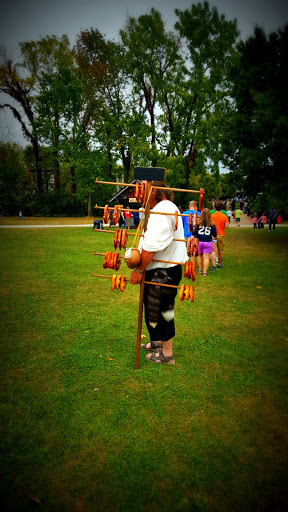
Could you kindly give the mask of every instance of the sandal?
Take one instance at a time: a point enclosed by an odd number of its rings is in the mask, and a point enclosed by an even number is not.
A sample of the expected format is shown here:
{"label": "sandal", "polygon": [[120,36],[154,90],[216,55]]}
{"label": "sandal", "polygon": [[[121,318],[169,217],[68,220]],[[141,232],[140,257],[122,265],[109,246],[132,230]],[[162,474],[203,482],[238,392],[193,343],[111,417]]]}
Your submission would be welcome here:
{"label": "sandal", "polygon": [[160,355],[156,356],[156,354],[151,354],[149,358],[147,354],[146,356],[146,359],[152,362],[160,364],[164,363],[169,364],[175,364],[175,361],[173,355],[171,356],[166,357],[161,350],[158,354]]}
{"label": "sandal", "polygon": [[[151,342],[144,344],[141,344],[140,348],[143,350],[149,351],[153,351],[154,352],[159,350],[162,349],[162,345],[163,344],[159,343],[153,341],[149,341]],[[149,348],[146,346],[150,343],[150,348]]]}
{"label": "sandal", "polygon": [[198,270],[197,274],[198,273],[199,274],[203,274],[203,271],[202,270]]}
{"label": "sandal", "polygon": [[207,277],[207,273],[203,273],[203,277]]}

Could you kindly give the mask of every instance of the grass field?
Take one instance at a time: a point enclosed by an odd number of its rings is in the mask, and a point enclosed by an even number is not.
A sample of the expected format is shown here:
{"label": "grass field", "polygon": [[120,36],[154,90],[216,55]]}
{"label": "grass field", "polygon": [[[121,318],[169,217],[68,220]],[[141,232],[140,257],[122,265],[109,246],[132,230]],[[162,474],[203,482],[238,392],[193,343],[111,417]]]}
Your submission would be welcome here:
{"label": "grass field", "polygon": [[[195,304],[176,300],[176,335],[174,345],[175,365],[168,367],[147,362],[142,352],[138,371],[134,368],[139,288],[128,284],[125,293],[110,290],[110,281],[91,277],[93,272],[110,275],[112,271],[102,269],[103,257],[93,256],[93,251],[113,250],[113,236],[94,232],[89,228],[20,230],[1,230],[1,445],[1,509],[16,512],[38,508],[43,511],[102,512],[198,512],[255,511],[280,512],[288,510],[287,481],[288,426],[287,387],[288,334],[287,321],[287,301],[288,229],[280,228],[271,233],[243,229],[227,231],[223,270],[208,275],[207,279],[197,275],[195,286]],[[119,273],[130,274],[125,264]]]}

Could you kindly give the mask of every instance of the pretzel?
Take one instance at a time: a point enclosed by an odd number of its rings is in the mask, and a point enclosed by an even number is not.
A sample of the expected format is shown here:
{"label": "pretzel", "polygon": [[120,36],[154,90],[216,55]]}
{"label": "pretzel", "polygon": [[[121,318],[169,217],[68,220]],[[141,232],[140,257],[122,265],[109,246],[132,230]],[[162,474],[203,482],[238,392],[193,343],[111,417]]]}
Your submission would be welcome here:
{"label": "pretzel", "polygon": [[[197,225],[197,221],[198,215],[197,217],[197,212],[194,212],[193,219],[193,230],[195,233]],[[192,232],[192,229],[191,230]]]}
{"label": "pretzel", "polygon": [[192,232],[193,226],[193,216],[192,212],[189,213],[188,228],[189,232]]}
{"label": "pretzel", "polygon": [[188,276],[189,262],[190,261],[186,261],[184,269],[184,277],[187,277]]}
{"label": "pretzel", "polygon": [[192,281],[195,281],[196,277],[196,265],[195,261],[193,262],[191,262],[191,269]]}
{"label": "pretzel", "polygon": [[191,250],[192,256],[194,256],[194,252],[195,242],[195,238],[193,238],[191,244]]}
{"label": "pretzel", "polygon": [[109,224],[110,218],[109,207],[107,203],[104,208],[103,219],[104,224]]}
{"label": "pretzel", "polygon": [[202,188],[200,188],[199,201],[199,209],[201,212],[203,208],[204,194],[203,196],[204,189]]}
{"label": "pretzel", "polygon": [[115,268],[114,267],[114,253],[112,252],[110,252],[108,256],[108,260],[107,267],[111,269]]}
{"label": "pretzel", "polygon": [[191,278],[192,272],[192,263],[191,261],[187,261],[185,264],[184,278],[185,277],[187,277],[189,279]]}
{"label": "pretzel", "polygon": [[139,191],[140,185],[138,181],[136,184],[135,193],[135,197],[137,202],[139,202]]}
{"label": "pretzel", "polygon": [[120,258],[119,253],[107,252],[106,252],[104,256],[103,268],[107,268],[114,269],[118,271],[120,266]]}
{"label": "pretzel", "polygon": [[118,207],[119,206],[115,205],[113,212],[112,220],[115,227],[117,223],[118,223],[120,214],[119,215]]}
{"label": "pretzel", "polygon": [[109,252],[105,252],[103,266],[104,269],[108,268],[107,267],[108,256]]}
{"label": "pretzel", "polygon": [[122,234],[121,245],[123,249],[126,249],[128,238],[127,231],[128,230],[124,229]]}
{"label": "pretzel", "polygon": [[174,230],[176,231],[178,227],[178,212],[176,209],[175,214],[175,225]]}
{"label": "pretzel", "polygon": [[189,299],[190,293],[190,287],[189,285],[185,287],[184,294],[184,299],[187,300]]}
{"label": "pretzel", "polygon": [[115,232],[114,241],[114,249],[116,250],[118,246],[118,239],[119,229],[117,228]]}
{"label": "pretzel", "polygon": [[116,279],[117,277],[115,273],[112,277],[111,286],[111,290],[114,291],[116,282]]}
{"label": "pretzel", "polygon": [[126,283],[127,285],[125,278],[124,274],[123,276],[122,274],[120,281],[120,291],[123,292],[124,292],[126,288]]}
{"label": "pretzel", "polygon": [[191,236],[188,240],[187,247],[187,253],[188,257],[190,257],[191,243]]}
{"label": "pretzel", "polygon": [[117,256],[115,260],[115,270],[116,270],[118,271],[120,267],[120,257],[118,252],[117,255]]}
{"label": "pretzel", "polygon": [[122,245],[122,230],[119,229],[118,236],[118,246],[121,251]]}
{"label": "pretzel", "polygon": [[142,183],[141,186],[139,197],[140,202],[144,202],[145,194],[145,183]]}
{"label": "pretzel", "polygon": [[192,284],[190,287],[190,298],[191,302],[194,302],[194,290]]}
{"label": "pretzel", "polygon": [[180,293],[179,297],[182,302],[184,300],[184,296],[185,284],[182,284],[181,286]]}
{"label": "pretzel", "polygon": [[120,281],[122,276],[119,274],[116,278],[115,286],[117,290],[118,289],[120,288]]}
{"label": "pretzel", "polygon": [[187,249],[187,253],[188,257],[194,256],[193,255],[193,250],[195,242],[194,241],[194,237],[195,236],[191,235],[188,240]]}

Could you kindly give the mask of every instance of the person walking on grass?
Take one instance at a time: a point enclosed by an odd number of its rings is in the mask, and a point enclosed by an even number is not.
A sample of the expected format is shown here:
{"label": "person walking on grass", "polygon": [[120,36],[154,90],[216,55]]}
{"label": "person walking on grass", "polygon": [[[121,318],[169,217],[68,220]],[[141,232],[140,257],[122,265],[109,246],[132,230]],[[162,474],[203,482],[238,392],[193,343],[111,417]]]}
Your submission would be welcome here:
{"label": "person walking on grass", "polygon": [[263,230],[264,230],[264,226],[267,222],[267,218],[265,214],[266,213],[263,213],[259,220],[260,229]]}
{"label": "person walking on grass", "polygon": [[237,227],[240,227],[240,221],[242,213],[242,210],[239,208],[238,207],[235,211],[235,219]]}
{"label": "person walking on grass", "polygon": [[[154,212],[164,212],[168,215],[151,214],[148,220],[147,228],[139,243],[138,249],[141,253],[141,260],[137,267],[131,272],[130,282],[134,285],[140,284],[145,272],[145,281],[178,286],[182,278],[182,266],[188,259],[186,248],[186,244],[173,239],[184,239],[184,230],[182,222],[178,222],[178,226],[175,231],[175,211],[179,211],[177,207],[173,202],[173,193],[169,190],[152,188],[154,186],[165,187],[164,182],[152,181],[151,204]],[[177,288],[166,287],[144,284],[144,299],[145,321],[150,337],[150,342],[140,346],[142,350],[153,352],[146,355],[147,360],[154,363],[175,364],[172,347],[175,334],[174,313],[174,304],[177,293]],[[166,260],[169,263],[160,263],[153,260]]]}
{"label": "person walking on grass", "polygon": [[207,273],[209,266],[209,259],[211,254],[213,250],[213,244],[212,237],[217,237],[217,231],[210,212],[208,208],[204,208],[202,211],[197,223],[195,235],[198,239],[199,243],[198,244],[198,274],[202,275],[207,278]]}
{"label": "person walking on grass", "polygon": [[195,211],[196,212],[198,217],[200,216],[200,211],[199,213],[197,209],[197,205],[196,201],[193,200],[189,202],[189,209],[183,212],[183,214],[187,215],[187,217],[182,217],[182,221],[184,229],[184,236],[186,240],[186,242],[191,235],[192,235],[192,232],[189,231],[189,215],[191,212],[194,216]]}
{"label": "person walking on grass", "polygon": [[273,224],[273,232],[275,229],[276,222],[277,218],[277,214],[275,208],[274,210],[274,206],[272,206],[272,207],[269,211],[269,231],[271,231],[271,227]]}
{"label": "person walking on grass", "polygon": [[226,213],[230,224],[232,213],[233,212],[229,209],[227,209]]}
{"label": "person walking on grass", "polygon": [[131,228],[131,224],[132,212],[129,207],[129,206],[125,209],[124,213],[126,224],[126,228],[129,230]]}
{"label": "person walking on grass", "polygon": [[211,259],[212,265],[211,271],[216,271],[216,255],[218,250],[218,269],[223,269],[223,257],[225,242],[224,244],[225,230],[229,228],[229,222],[227,216],[221,212],[222,206],[222,201],[218,200],[215,203],[215,213],[212,214],[212,219],[216,227],[217,233],[217,248],[215,243],[213,246],[213,251],[211,255]]}
{"label": "person walking on grass", "polygon": [[252,222],[254,226],[254,230],[257,229],[258,222],[258,218],[256,214],[255,214],[252,220]]}

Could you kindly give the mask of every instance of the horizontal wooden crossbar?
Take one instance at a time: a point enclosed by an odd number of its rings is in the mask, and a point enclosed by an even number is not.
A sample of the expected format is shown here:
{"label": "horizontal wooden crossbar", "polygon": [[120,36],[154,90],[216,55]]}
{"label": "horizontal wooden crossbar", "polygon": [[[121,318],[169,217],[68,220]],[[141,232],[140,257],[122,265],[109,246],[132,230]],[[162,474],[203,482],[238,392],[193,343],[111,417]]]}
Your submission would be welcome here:
{"label": "horizontal wooden crossbar", "polygon": [[[185,263],[176,262],[163,260],[155,259],[151,260],[155,262],[168,263],[176,265],[181,265],[185,266]],[[106,256],[105,255],[105,253],[97,253],[95,250],[93,254],[94,255]],[[125,258],[125,256],[123,255],[119,255],[120,258]]]}
{"label": "horizontal wooden crossbar", "polygon": [[[161,212],[151,210],[150,209],[149,214],[165,215],[175,216],[175,213]],[[178,217],[189,217],[190,214],[184,214],[178,213]],[[104,206],[100,206],[96,204],[94,207],[96,209],[103,209],[104,211],[105,207]],[[129,211],[134,212],[141,213],[143,212],[136,209],[133,209],[129,208]],[[128,209],[126,208],[120,208],[119,206],[118,211],[125,211]],[[111,206],[113,207],[108,207],[110,211],[114,210],[115,207]]]}
{"label": "horizontal wooden crossbar", "polygon": [[[144,281],[145,284],[149,284],[157,286],[168,287],[172,288],[181,289],[181,286],[177,286],[173,285],[164,284],[153,282]],[[112,276],[106,276],[93,273],[92,276],[93,277],[98,277],[107,279],[111,279],[112,281]],[[125,277],[125,281],[127,282],[131,282],[129,281],[131,280]],[[194,288],[193,289],[194,291]]]}
{"label": "horizontal wooden crossbar", "polygon": [[[178,188],[166,187],[156,186],[152,185],[152,189],[153,188],[161,190],[168,190],[182,192],[192,193],[196,193],[200,194],[201,190],[180,189]],[[127,183],[119,182],[112,182],[100,181],[96,178],[95,183],[101,184],[116,185],[126,187],[136,187],[136,184]],[[202,189],[202,193],[204,194],[206,190]]]}
{"label": "horizontal wooden crossbar", "polygon": [[[115,237],[115,231],[111,231],[104,229],[102,229],[94,228],[94,231],[98,231],[102,233],[107,233],[114,234]],[[186,242],[186,240],[184,239],[179,239],[173,238],[174,241]],[[127,233],[127,236],[135,236],[135,234],[133,233]],[[145,235],[141,234],[138,236],[142,237]]]}

